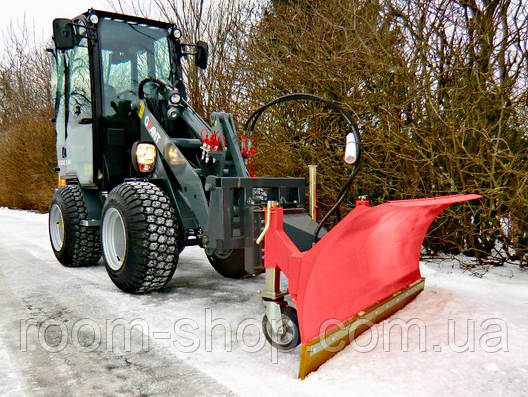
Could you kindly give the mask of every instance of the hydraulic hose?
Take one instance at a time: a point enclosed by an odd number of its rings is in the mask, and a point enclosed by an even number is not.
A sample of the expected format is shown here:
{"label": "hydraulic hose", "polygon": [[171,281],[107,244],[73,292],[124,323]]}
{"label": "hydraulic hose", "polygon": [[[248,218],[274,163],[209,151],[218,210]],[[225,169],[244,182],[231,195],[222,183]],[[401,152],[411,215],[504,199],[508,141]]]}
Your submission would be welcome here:
{"label": "hydraulic hose", "polygon": [[249,117],[244,126],[244,129],[250,137],[254,130],[256,124],[261,115],[269,108],[284,102],[300,100],[314,101],[322,103],[343,116],[346,120],[350,129],[347,133],[351,132],[354,136],[357,147],[357,157],[352,170],[341,190],[335,203],[323,217],[316,230],[313,237],[313,244],[317,243],[319,233],[323,226],[331,215],[337,212],[338,222],[340,219],[340,214],[339,207],[346,197],[353,180],[357,173],[361,162],[361,141],[358,126],[351,114],[339,104],[314,94],[304,93],[295,93],[279,97],[255,110]]}
{"label": "hydraulic hose", "polygon": [[146,84],[150,82],[155,83],[159,86],[162,87],[167,88],[168,83],[162,80],[157,79],[153,78],[146,78],[140,82],[138,89],[138,96],[140,99],[144,99],[144,88]]}

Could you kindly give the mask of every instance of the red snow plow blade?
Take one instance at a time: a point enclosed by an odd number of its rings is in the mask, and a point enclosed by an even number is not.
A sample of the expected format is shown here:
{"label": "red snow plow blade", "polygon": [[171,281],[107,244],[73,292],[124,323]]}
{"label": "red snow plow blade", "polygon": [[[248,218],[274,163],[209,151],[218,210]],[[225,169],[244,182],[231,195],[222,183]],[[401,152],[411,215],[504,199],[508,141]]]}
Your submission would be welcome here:
{"label": "red snow plow blade", "polygon": [[470,194],[423,199],[392,201],[373,207],[365,201],[358,201],[355,209],[325,235],[309,250],[300,252],[283,230],[283,208],[271,208],[270,226],[265,236],[265,247],[264,264],[266,268],[279,268],[288,279],[288,290],[296,307],[302,346],[299,379],[304,377],[342,349],[361,333],[403,307],[424,289],[424,282],[419,269],[419,259],[422,242],[430,225],[439,214],[451,204],[480,198],[480,195]]}

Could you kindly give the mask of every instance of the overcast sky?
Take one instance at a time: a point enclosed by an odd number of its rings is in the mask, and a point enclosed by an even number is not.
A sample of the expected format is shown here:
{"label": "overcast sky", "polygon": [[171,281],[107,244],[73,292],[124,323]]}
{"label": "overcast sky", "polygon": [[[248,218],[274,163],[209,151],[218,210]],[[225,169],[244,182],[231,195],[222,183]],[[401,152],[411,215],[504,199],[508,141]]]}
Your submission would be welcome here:
{"label": "overcast sky", "polygon": [[45,42],[52,37],[52,22],[54,18],[71,18],[80,14],[90,8],[108,10],[112,10],[109,0],[3,0],[0,15],[1,36],[0,45],[1,49],[6,29],[12,21],[19,24],[23,22],[25,16],[27,25],[31,30],[35,29],[36,39]]}

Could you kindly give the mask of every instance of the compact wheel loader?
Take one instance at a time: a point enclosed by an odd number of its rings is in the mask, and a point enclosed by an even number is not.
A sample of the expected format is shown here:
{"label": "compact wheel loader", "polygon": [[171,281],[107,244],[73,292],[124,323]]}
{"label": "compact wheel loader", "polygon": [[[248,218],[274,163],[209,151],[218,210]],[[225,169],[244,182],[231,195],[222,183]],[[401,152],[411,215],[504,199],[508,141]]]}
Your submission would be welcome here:
{"label": "compact wheel loader", "polygon": [[[50,49],[54,60],[52,80],[57,141],[58,185],[49,209],[49,232],[52,249],[63,266],[82,266],[96,263],[103,256],[107,272],[115,285],[126,292],[139,293],[162,289],[173,277],[181,250],[193,244],[203,247],[212,266],[223,276],[238,279],[265,272],[265,286],[260,292],[264,305],[263,332],[268,341],[278,349],[289,350],[302,343],[299,377],[303,378],[363,331],[405,305],[425,287],[419,269],[420,246],[431,223],[449,204],[475,199],[479,195],[458,195],[427,199],[393,201],[371,207],[367,200],[356,200],[356,208],[327,232],[322,226],[331,214],[338,214],[361,161],[360,133],[352,115],[340,105],[311,94],[292,94],[281,97],[257,109],[248,119],[242,139],[236,133],[232,116],[224,112],[213,112],[208,124],[188,104],[181,59],[193,56],[196,67],[206,69],[209,49],[206,43],[184,44],[180,30],[173,24],[91,9],[74,19],[55,19],[53,25],[55,49]],[[310,207],[307,213],[304,178],[255,178],[250,160],[255,151],[249,138],[259,118],[270,106],[294,100],[316,101],[341,115],[347,126],[344,136],[346,162],[352,164],[350,175],[335,204],[319,223],[315,222],[314,172],[310,180]],[[281,272],[288,280],[288,290],[281,290]],[[289,293],[293,307],[284,299]]]}

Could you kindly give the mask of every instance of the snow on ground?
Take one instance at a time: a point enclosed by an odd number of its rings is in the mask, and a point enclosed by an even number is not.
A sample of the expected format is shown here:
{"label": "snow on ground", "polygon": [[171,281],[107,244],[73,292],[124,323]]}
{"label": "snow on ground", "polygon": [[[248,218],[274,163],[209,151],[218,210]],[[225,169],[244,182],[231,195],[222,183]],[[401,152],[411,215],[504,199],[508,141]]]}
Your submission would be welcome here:
{"label": "snow on ground", "polygon": [[491,269],[480,278],[458,269],[455,261],[425,261],[421,263],[422,274],[427,278],[425,291],[406,307],[389,319],[377,325],[303,381],[296,379],[300,348],[287,353],[273,351],[263,340],[260,328],[263,308],[255,291],[263,286],[263,276],[241,281],[225,279],[214,272],[200,248],[187,248],[181,256],[175,276],[164,291],[146,295],[129,295],[121,292],[112,284],[102,265],[75,269],[62,267],[54,258],[47,235],[47,215],[0,208],[0,395],[54,395],[59,388],[63,394],[140,395],[158,394],[199,395],[264,395],[278,392],[284,395],[333,395],[337,394],[418,395],[442,394],[526,395],[528,341],[528,274],[513,266]]}

